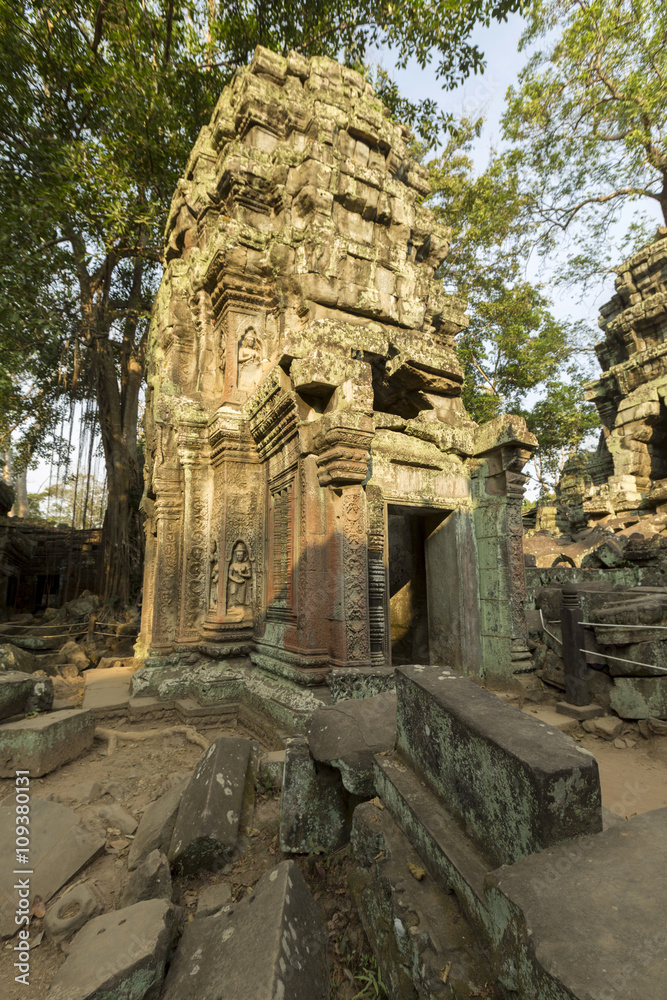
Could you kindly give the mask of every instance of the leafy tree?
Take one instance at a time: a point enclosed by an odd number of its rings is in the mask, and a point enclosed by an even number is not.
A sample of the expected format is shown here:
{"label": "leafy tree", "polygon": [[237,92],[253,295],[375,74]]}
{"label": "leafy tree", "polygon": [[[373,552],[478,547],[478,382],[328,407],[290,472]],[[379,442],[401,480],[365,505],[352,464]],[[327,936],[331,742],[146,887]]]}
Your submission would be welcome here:
{"label": "leafy tree", "polygon": [[[513,158],[528,187],[527,215],[540,240],[542,253],[551,253],[576,222],[577,243],[561,276],[563,280],[585,281],[616,263],[640,244],[648,242],[656,209],[667,223],[667,5],[661,0],[537,0],[528,7],[529,24],[522,38],[522,48],[544,38],[546,46],[534,53],[521,73],[518,88],[510,88],[503,124],[505,138],[514,144]],[[622,248],[611,245],[609,235],[625,204],[648,209],[648,214],[633,217]]]}
{"label": "leafy tree", "polygon": [[518,410],[526,419],[528,429],[538,437],[539,445],[531,460],[533,476],[539,482],[542,496],[550,495],[559,479],[567,459],[579,452],[588,444],[592,435],[599,430],[600,422],[594,406],[585,402],[581,369],[571,369],[566,373],[567,381],[555,380],[547,382],[545,395],[528,411]]}
{"label": "leafy tree", "polygon": [[[401,65],[412,55],[424,66],[437,53],[439,77],[447,87],[482,67],[482,54],[469,38],[473,27],[519,9],[520,0],[442,0],[387,3],[316,0],[268,3],[263,0],[219,6],[208,0],[0,0],[0,191],[9,221],[0,236],[2,343],[34,343],[37,393],[52,399],[53,383],[38,376],[39,366],[58,370],[57,386],[95,396],[100,419],[109,494],[104,536],[104,594],[128,600],[133,570],[140,570],[141,537],[137,511],[142,486],[136,445],[139,396],[144,364],[148,313],[161,270],[161,239],[171,196],[200,127],[207,122],[220,91],[238,67],[246,64],[257,43],[284,51],[292,47],[307,55],[344,53],[351,64],[362,61],[368,46],[379,42],[394,45]],[[433,105],[412,106],[415,120],[424,119],[423,133],[432,135]],[[19,363],[9,370],[11,379],[33,377]],[[42,350],[56,352],[58,364],[44,363]]]}
{"label": "leafy tree", "polygon": [[528,393],[555,380],[572,353],[582,345],[584,334],[580,327],[555,320],[542,286],[527,281],[524,273],[531,246],[524,225],[525,198],[517,174],[505,157],[493,155],[486,170],[476,177],[469,150],[481,122],[462,121],[458,134],[450,136],[441,156],[429,164],[433,194],[431,208],[452,229],[451,246],[440,273],[446,287],[466,299],[471,323],[458,339],[458,354],[465,373],[463,400],[470,415],[480,423],[506,410],[518,411]]}
{"label": "leafy tree", "polygon": [[64,524],[77,529],[90,528],[98,528],[102,526],[106,496],[105,484],[91,475],[81,473],[68,476],[65,482],[54,484],[37,493],[29,493],[27,498],[30,518],[55,525]]}

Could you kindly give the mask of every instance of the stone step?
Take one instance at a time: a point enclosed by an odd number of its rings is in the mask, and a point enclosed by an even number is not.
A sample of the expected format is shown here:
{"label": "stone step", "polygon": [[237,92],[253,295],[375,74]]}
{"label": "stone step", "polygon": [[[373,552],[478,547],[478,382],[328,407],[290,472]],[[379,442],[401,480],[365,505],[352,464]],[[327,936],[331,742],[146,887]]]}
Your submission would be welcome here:
{"label": "stone step", "polygon": [[502,700],[444,667],[401,666],[396,669],[397,699],[397,747],[401,755],[441,799],[450,813],[459,821],[493,866],[511,863],[555,843],[601,830],[601,796],[596,758],[565,734]]}
{"label": "stone step", "polygon": [[667,807],[618,822],[601,833],[547,849],[506,868],[499,869],[487,878],[486,888],[490,906],[496,916],[495,961],[501,983],[520,997],[548,997],[554,1000],[654,1000],[665,995],[667,960],[665,914],[667,910]]}
{"label": "stone step", "polygon": [[486,984],[493,981],[493,972],[473,927],[462,911],[455,895],[442,889],[424,869],[422,860],[387,810],[370,801],[355,808],[351,840],[357,866],[348,874],[348,882],[390,997],[427,997],[433,1000],[487,996]]}
{"label": "stone step", "polygon": [[13,777],[17,769],[27,770],[32,778],[37,778],[54,770],[77,757],[92,747],[94,739],[95,720],[91,712],[73,709],[59,711],[0,725],[0,777]]}
{"label": "stone step", "polygon": [[130,686],[134,670],[123,667],[113,667],[101,670],[88,670],[84,672],[85,687],[82,708],[91,711],[97,719],[109,719],[125,717],[128,713],[130,700]]}
{"label": "stone step", "polygon": [[252,743],[248,739],[221,737],[212,744],[201,759],[182,796],[169,849],[169,859],[181,872],[192,874],[205,870],[215,871],[226,863],[235,846],[244,803]]}
{"label": "stone step", "polygon": [[493,866],[476,847],[425,781],[420,779],[397,753],[376,756],[376,786],[381,801],[419,855],[434,881],[444,891],[454,891],[468,920],[487,934],[490,920],[484,891],[484,880]]}
{"label": "stone step", "polygon": [[201,917],[187,924],[167,975],[162,1000],[221,1000],[224,996],[238,1000],[257,1000],[264,997],[285,1000],[328,1000],[330,993],[328,958],[328,937],[324,918],[295,862],[285,861],[262,876],[252,893],[239,902],[226,905],[211,916]]}

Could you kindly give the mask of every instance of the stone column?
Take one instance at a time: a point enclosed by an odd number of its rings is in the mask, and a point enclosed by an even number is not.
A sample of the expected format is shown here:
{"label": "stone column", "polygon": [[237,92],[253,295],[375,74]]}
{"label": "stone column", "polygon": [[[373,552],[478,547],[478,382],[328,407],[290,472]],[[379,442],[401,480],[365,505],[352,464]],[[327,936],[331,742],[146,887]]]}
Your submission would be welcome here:
{"label": "stone column", "polygon": [[524,492],[524,486],[528,478],[520,472],[508,470],[505,474],[507,500],[505,520],[506,528],[508,574],[510,614],[512,628],[511,655],[513,672],[522,672],[533,668],[532,658],[527,646],[527,629],[525,612],[526,590],[523,542],[522,507]]}
{"label": "stone column", "polygon": [[153,607],[153,624],[151,642],[151,649],[157,652],[170,651],[178,631],[179,623],[179,607],[181,547],[181,525],[183,510],[182,490],[178,471],[173,469],[173,478],[156,483],[158,494],[155,504],[157,530],[155,583]]}
{"label": "stone column", "polygon": [[538,441],[527,431],[523,420],[513,416],[502,416],[480,427],[476,435],[472,474],[473,520],[478,554],[480,610],[483,673],[487,675],[506,676],[532,669],[533,663],[528,649],[524,604],[526,597],[522,518],[523,488],[527,478],[521,471]]}

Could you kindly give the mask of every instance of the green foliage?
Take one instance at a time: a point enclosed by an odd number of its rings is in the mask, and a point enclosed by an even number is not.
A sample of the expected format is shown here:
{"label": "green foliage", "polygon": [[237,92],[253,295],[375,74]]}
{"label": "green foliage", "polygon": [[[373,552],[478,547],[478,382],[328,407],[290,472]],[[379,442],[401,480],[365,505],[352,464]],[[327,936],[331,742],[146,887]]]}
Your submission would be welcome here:
{"label": "green foliage", "polygon": [[52,524],[66,524],[78,529],[84,528],[101,527],[106,503],[106,492],[105,483],[83,474],[71,474],[65,482],[54,484],[38,493],[28,494],[29,518]]}
{"label": "green foliage", "polygon": [[547,383],[545,395],[528,411],[518,411],[525,417],[529,430],[538,437],[539,447],[532,459],[534,476],[539,481],[543,497],[549,495],[560,477],[564,464],[572,455],[581,452],[591,435],[600,429],[600,421],[594,405],[585,402],[581,368],[569,368],[566,381],[556,380]]}
{"label": "green foliage", "polygon": [[[542,253],[551,253],[576,221],[578,237],[559,280],[583,282],[615,266],[633,250],[649,241],[657,211],[667,223],[667,7],[662,0],[537,0],[528,7],[529,24],[522,40],[523,48],[544,38],[547,46],[533,54],[519,77],[519,87],[510,89],[503,123],[505,138],[515,145],[511,156],[527,187],[526,225],[532,225]],[[610,244],[610,231],[627,203],[636,209],[621,246]]]}
{"label": "green foliage", "polygon": [[387,988],[383,980],[375,958],[371,956],[367,964],[361,971],[357,971],[354,976],[355,980],[363,984],[361,990],[356,993],[353,1000],[379,1000],[388,996]]}
{"label": "green foliage", "polygon": [[480,121],[462,121],[458,136],[450,136],[442,155],[429,164],[433,195],[430,204],[437,217],[451,228],[451,246],[440,272],[444,285],[466,300],[471,323],[458,339],[458,354],[465,373],[463,400],[471,417],[481,423],[506,410],[517,410],[529,392],[554,379],[572,353],[582,345],[587,335],[581,327],[555,320],[543,288],[526,280],[525,270],[531,247],[523,223],[525,201],[516,172],[504,157],[493,155],[485,172],[475,177],[469,148],[481,125]]}
{"label": "green foliage", "polygon": [[[24,422],[27,410],[11,387],[35,385],[34,400],[42,400],[29,453],[54,417],[52,402],[63,390],[97,398],[109,489],[109,514],[105,528],[105,587],[127,599],[129,563],[141,550],[141,532],[129,541],[130,524],[139,527],[131,499],[138,490],[137,418],[150,306],[161,272],[163,232],[171,197],[199,130],[207,123],[222,88],[260,43],[282,52],[294,48],[306,55],[343,55],[351,65],[361,63],[368,48],[379,43],[393,45],[401,66],[412,56],[423,66],[437,53],[437,74],[447,87],[483,66],[481,51],[469,40],[473,27],[518,9],[520,0],[443,0],[390,3],[309,1],[221,5],[195,0],[0,0],[0,196],[7,215],[0,236],[0,346],[30,344],[32,349],[9,360],[9,379],[0,386],[0,403],[8,416],[0,434]],[[415,104],[413,118],[418,121],[421,109]]]}

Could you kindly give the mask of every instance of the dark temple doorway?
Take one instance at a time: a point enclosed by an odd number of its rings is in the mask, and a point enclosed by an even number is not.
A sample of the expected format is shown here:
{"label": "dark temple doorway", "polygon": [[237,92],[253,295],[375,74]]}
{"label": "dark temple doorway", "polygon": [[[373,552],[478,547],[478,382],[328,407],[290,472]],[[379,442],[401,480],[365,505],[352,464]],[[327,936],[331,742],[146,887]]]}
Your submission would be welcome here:
{"label": "dark temple doorway", "polygon": [[447,512],[396,505],[388,505],[388,537],[389,607],[392,664],[430,664],[434,652],[429,632],[429,615],[433,618],[432,596],[429,592],[429,578],[432,574],[431,564],[433,555],[429,541],[447,516]]}

